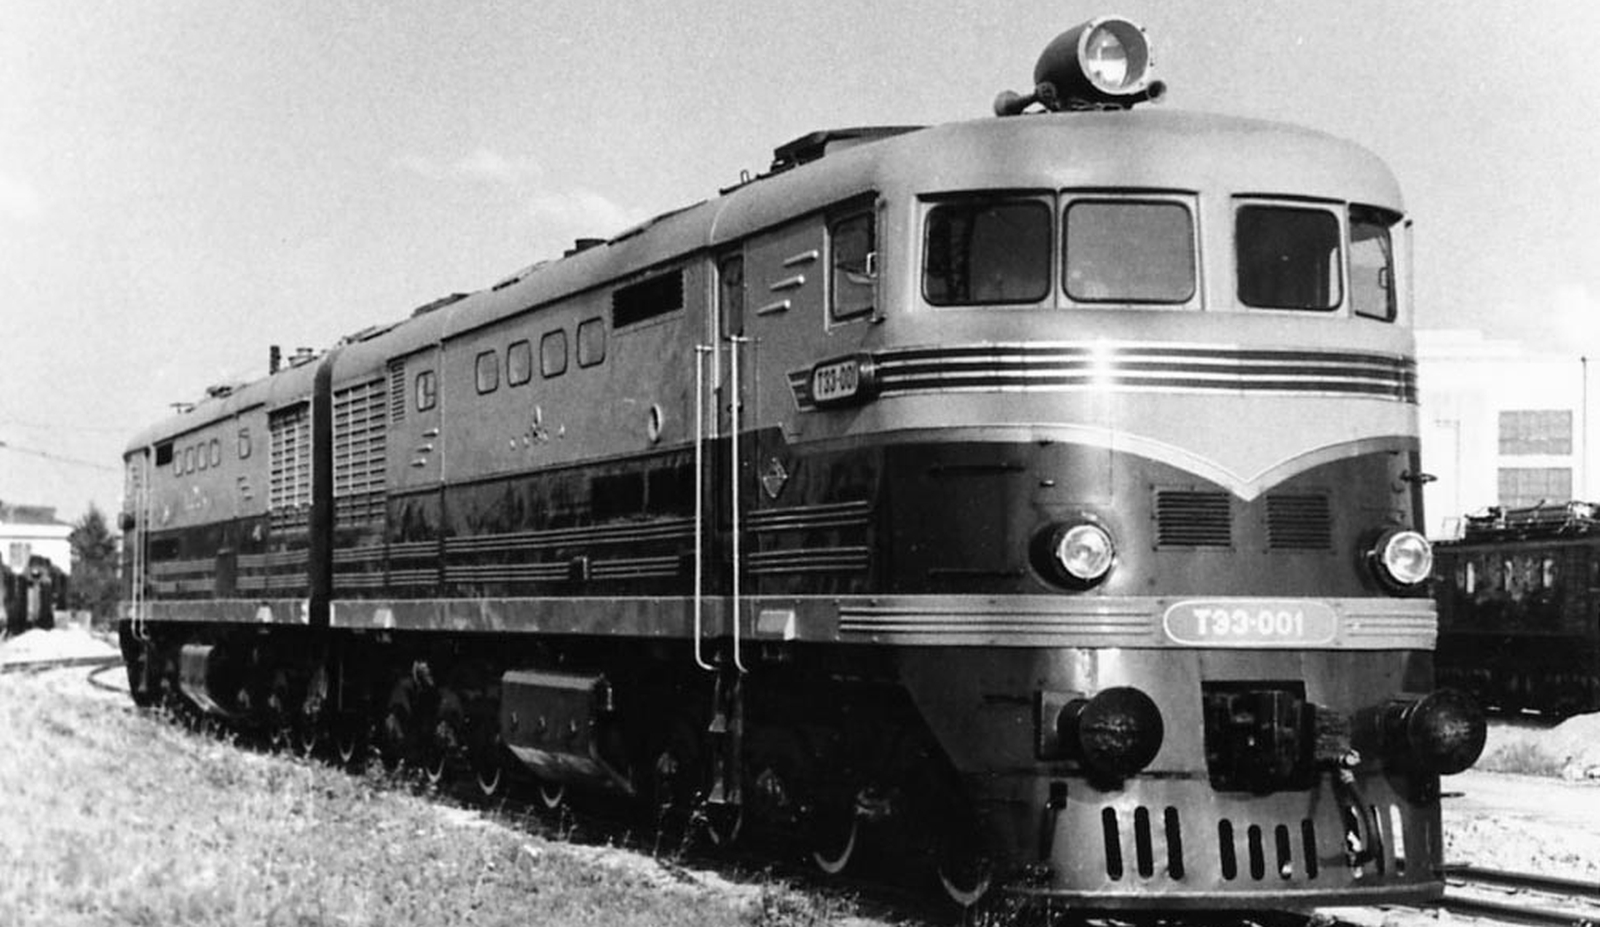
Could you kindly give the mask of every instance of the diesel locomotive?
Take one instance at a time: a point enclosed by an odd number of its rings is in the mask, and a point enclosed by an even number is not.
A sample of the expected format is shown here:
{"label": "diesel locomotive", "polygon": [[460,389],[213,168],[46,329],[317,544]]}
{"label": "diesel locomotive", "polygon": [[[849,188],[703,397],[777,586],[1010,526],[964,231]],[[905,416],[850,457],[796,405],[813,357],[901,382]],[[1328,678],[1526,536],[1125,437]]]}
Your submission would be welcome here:
{"label": "diesel locomotive", "polygon": [[1039,58],[1031,91],[1000,95],[989,118],[935,126],[822,130],[778,147],[769,171],[707,199],[528,267],[479,292],[451,295],[205,399],[136,436],[126,450],[124,650],[136,701],[176,703],[352,757],[365,749],[497,792],[516,768],[552,803],[577,787],[699,828],[716,840],[762,841],[832,872],[887,857],[966,905],[996,885],[1091,910],[1258,909],[1425,900],[1442,892],[1438,777],[1472,763],[1485,730],[1471,702],[1434,684],[1430,546],[1422,536],[1409,226],[1393,174],[1368,150],[1300,127],[1141,105],[1162,95],[1142,28],[1107,16],[1062,33]]}

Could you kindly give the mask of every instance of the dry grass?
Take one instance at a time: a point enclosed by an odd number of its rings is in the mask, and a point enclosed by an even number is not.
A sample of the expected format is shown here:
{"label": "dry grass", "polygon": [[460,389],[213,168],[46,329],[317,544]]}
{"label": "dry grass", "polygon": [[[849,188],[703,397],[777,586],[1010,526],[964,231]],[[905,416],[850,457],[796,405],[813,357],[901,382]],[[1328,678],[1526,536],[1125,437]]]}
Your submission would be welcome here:
{"label": "dry grass", "polygon": [[0,675],[0,925],[373,925],[388,924],[647,925],[800,927],[830,922],[837,913],[828,903],[773,885],[718,890],[644,858],[622,863],[441,808],[383,785],[314,764],[244,751],[188,732],[117,701],[83,694],[81,680],[60,672],[49,677]]}

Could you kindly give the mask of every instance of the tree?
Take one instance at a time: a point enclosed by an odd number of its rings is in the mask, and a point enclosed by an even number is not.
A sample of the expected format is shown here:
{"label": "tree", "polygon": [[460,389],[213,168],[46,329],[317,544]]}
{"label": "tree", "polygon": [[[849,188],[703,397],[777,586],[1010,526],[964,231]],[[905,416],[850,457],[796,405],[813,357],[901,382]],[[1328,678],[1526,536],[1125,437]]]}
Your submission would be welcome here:
{"label": "tree", "polygon": [[90,610],[94,624],[112,624],[120,592],[117,574],[117,542],[98,507],[91,503],[87,511],[74,526],[69,538],[72,555],[72,574],[68,599],[72,608]]}

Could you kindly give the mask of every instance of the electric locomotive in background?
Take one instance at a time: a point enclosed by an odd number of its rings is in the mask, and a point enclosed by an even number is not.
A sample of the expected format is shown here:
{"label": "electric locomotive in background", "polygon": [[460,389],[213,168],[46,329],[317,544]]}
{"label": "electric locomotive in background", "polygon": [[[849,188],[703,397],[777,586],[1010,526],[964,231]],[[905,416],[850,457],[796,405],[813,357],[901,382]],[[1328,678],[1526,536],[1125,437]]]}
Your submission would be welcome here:
{"label": "electric locomotive in background", "polygon": [[1570,503],[1507,509],[1497,507],[1466,517],[1463,538],[1439,544],[1434,589],[1441,616],[1436,669],[1441,680],[1509,713],[1527,709],[1563,716],[1594,710],[1600,703],[1600,512],[1593,503]]}
{"label": "electric locomotive in background", "polygon": [[137,700],[170,699],[358,754],[367,744],[440,777],[470,770],[486,793],[503,788],[507,763],[533,772],[551,802],[569,785],[610,792],[677,819],[705,820],[713,836],[795,847],[831,873],[858,862],[867,841],[969,903],[996,882],[1099,909],[1258,908],[1423,899],[1441,892],[1438,777],[1473,761],[1484,727],[1470,703],[1433,685],[1435,622],[1421,514],[1407,222],[1391,172],[1361,148],[1297,127],[1132,106],[1159,95],[1142,29],[1107,17],[1062,34],[1040,58],[1030,95],[1002,94],[994,118],[941,126],[825,130],[778,148],[769,174],[468,294],[443,299],[157,424],[127,449],[130,600],[122,636]]}

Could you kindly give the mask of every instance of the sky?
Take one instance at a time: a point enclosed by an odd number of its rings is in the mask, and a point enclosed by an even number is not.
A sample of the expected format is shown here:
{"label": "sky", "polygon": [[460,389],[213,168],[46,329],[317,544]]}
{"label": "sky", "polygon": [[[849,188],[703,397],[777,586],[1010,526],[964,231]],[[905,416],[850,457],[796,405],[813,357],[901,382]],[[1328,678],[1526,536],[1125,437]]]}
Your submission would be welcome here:
{"label": "sky", "polygon": [[0,501],[55,506],[63,521],[120,506],[120,454],[130,436],[210,385],[264,376],[269,345],[320,347],[450,292],[480,289],[584,236],[606,236],[646,217],[703,199],[769,164],[772,147],[821,127],[985,119],[998,90],[1027,90],[1037,53],[1059,32],[1096,15],[1121,13],[1147,27],[1168,107],[1291,121],[1355,140],[1386,160],[1399,178],[1414,226],[1419,326],[1471,329],[1569,355],[1600,355],[1600,71],[1592,52],[1600,5],[1589,0],[1428,4],[1373,0],[1117,0],[1111,5],[1033,0],[709,2],[422,0],[5,0],[0,39]]}

